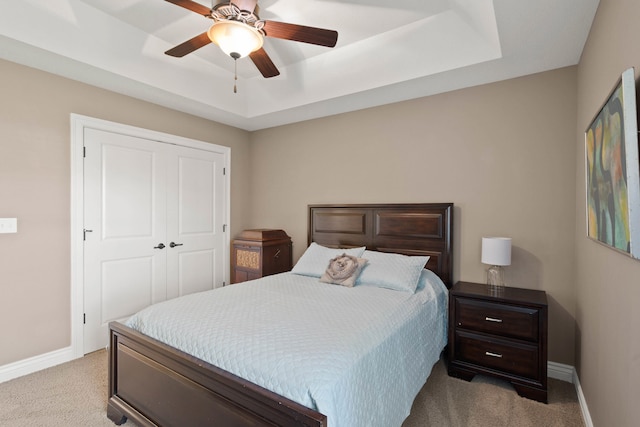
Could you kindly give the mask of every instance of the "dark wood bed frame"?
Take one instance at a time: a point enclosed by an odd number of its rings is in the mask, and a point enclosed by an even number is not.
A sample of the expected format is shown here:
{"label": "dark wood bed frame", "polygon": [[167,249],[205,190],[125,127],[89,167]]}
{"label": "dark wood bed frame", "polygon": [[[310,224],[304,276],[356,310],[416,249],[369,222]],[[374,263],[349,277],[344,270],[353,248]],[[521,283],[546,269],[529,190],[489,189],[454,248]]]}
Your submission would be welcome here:
{"label": "dark wood bed frame", "polygon": [[[327,419],[324,415],[140,333],[117,322],[110,323],[108,418],[119,426],[128,418],[142,426],[311,426],[327,426]],[[452,284],[452,245],[453,203],[429,203],[425,204],[313,205],[309,206],[309,241],[332,247],[350,247],[365,246],[369,249],[411,255],[430,255],[427,267],[437,273],[449,288]]]}

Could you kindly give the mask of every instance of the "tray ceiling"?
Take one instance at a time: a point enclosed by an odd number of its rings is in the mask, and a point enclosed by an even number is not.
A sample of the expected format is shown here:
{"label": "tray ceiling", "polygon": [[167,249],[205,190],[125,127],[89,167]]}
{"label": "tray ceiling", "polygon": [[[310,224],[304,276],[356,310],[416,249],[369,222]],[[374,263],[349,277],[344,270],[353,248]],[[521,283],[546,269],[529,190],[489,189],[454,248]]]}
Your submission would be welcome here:
{"label": "tray ceiling", "polygon": [[[0,57],[195,115],[248,130],[255,130],[439,93],[577,64],[598,5],[598,0],[544,0],[530,1],[496,0],[266,0],[259,0],[259,16],[264,19],[338,30],[338,43],[334,49],[266,37],[264,47],[282,75],[265,80],[247,57],[238,61],[238,93],[233,93],[234,63],[212,43],[183,58],[168,57],[163,52],[206,30],[211,24],[210,20],[163,0],[19,0],[0,4]],[[195,0],[210,8],[211,2]]]}

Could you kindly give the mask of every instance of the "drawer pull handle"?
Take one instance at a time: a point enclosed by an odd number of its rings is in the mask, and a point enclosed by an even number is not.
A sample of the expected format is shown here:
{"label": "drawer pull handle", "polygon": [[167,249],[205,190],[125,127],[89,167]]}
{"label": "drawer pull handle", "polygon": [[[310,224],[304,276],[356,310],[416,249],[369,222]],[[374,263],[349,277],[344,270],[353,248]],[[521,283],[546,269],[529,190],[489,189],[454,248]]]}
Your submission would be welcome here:
{"label": "drawer pull handle", "polygon": [[485,355],[498,358],[502,358],[502,355],[501,354],[493,353],[488,351],[484,353],[486,354]]}
{"label": "drawer pull handle", "polygon": [[503,322],[502,319],[500,319],[489,317],[485,317],[485,320],[488,321],[492,322],[501,323]]}

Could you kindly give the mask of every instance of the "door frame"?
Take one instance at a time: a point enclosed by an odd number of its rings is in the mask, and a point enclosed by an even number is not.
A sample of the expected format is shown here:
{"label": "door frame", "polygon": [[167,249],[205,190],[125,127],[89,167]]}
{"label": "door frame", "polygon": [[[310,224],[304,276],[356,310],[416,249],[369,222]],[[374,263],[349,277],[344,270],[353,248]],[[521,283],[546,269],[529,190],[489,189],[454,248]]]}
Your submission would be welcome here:
{"label": "door frame", "polygon": [[95,118],[72,113],[70,117],[71,123],[71,208],[71,246],[71,299],[70,303],[71,311],[70,315],[71,325],[71,346],[74,359],[84,356],[84,324],[83,320],[84,310],[84,252],[83,248],[84,202],[83,190],[84,186],[84,129],[89,128],[147,139],[162,143],[166,143],[219,153],[224,156],[223,165],[225,169],[225,199],[226,207],[224,215],[225,232],[223,254],[223,261],[225,282],[229,284],[230,270],[229,260],[230,246],[230,161],[231,149],[228,147],[128,125]]}

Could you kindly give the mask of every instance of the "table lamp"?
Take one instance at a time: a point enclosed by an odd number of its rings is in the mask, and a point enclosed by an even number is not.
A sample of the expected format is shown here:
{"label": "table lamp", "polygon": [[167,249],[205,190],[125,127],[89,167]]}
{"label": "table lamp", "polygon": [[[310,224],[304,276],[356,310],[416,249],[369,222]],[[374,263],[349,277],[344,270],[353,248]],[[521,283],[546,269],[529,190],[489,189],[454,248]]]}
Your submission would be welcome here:
{"label": "table lamp", "polygon": [[481,262],[491,266],[486,270],[487,274],[487,284],[491,286],[505,286],[504,279],[504,271],[503,266],[507,266],[511,264],[511,238],[499,237],[482,237],[482,249]]}

